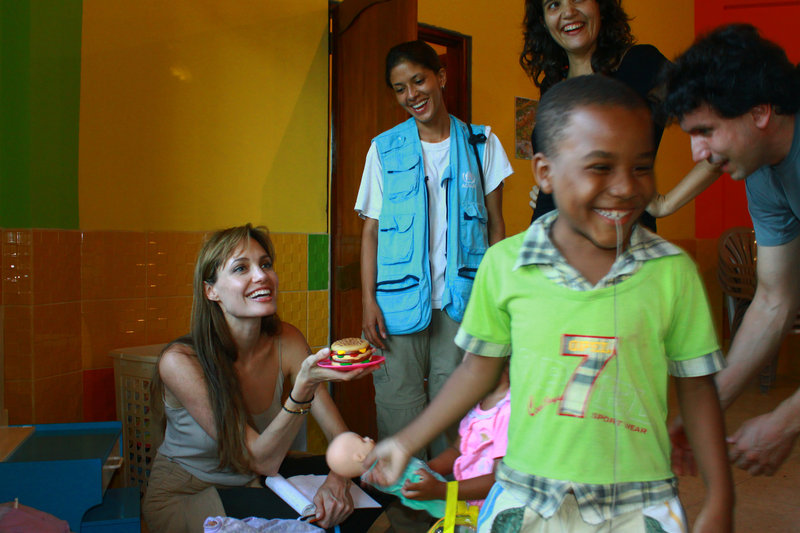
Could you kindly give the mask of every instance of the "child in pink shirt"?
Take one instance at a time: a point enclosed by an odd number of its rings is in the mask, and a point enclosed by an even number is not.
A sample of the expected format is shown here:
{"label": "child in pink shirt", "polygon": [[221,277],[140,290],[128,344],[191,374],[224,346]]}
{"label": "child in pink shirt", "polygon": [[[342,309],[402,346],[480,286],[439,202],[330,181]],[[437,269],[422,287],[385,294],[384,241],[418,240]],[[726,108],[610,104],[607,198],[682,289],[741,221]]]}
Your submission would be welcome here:
{"label": "child in pink shirt", "polygon": [[[496,389],[490,393],[461,420],[459,428],[459,437],[450,447],[428,462],[428,466],[434,471],[442,475],[452,474],[459,483],[458,492],[458,499],[467,501],[473,505],[481,505],[488,494],[495,480],[494,473],[495,464],[506,454],[508,425],[510,410],[510,398],[508,365],[507,363]],[[427,500],[446,498],[446,482],[439,481],[426,471],[421,469],[416,472],[421,477],[417,483],[406,482],[402,490],[403,496],[410,499]]]}

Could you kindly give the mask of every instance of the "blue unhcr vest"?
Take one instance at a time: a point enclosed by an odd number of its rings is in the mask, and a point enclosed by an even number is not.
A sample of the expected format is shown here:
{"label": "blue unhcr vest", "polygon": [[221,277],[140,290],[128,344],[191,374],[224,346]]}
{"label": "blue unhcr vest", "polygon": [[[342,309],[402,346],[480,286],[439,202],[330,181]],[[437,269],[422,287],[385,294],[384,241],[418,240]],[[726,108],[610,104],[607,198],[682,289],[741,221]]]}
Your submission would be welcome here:
{"label": "blue unhcr vest", "polygon": [[[377,255],[376,299],[382,311],[388,332],[392,334],[407,334],[422,330],[431,322],[431,281],[429,251],[429,232],[427,186],[421,144],[415,120],[411,118],[374,138],[383,170],[383,202],[380,216]],[[488,246],[487,213],[477,160],[468,142],[468,126],[451,115],[450,146],[450,165],[442,178],[442,185],[446,190],[447,222],[445,286],[442,307],[452,319],[461,322],[478,266]],[[476,134],[484,133],[483,126],[472,126]],[[484,144],[479,144],[479,153],[483,156]]]}

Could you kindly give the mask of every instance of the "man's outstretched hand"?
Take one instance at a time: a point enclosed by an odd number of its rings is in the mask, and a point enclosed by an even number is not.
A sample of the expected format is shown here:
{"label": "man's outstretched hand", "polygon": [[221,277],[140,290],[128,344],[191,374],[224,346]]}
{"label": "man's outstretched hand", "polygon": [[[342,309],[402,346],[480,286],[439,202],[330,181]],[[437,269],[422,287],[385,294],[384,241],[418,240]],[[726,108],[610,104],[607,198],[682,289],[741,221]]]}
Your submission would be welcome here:
{"label": "man's outstretched hand", "polygon": [[730,461],[740,469],[748,471],[752,475],[773,475],[788,457],[798,437],[798,432],[788,425],[777,412],[773,411],[748,420],[732,436],[727,439],[731,447],[729,454]]}

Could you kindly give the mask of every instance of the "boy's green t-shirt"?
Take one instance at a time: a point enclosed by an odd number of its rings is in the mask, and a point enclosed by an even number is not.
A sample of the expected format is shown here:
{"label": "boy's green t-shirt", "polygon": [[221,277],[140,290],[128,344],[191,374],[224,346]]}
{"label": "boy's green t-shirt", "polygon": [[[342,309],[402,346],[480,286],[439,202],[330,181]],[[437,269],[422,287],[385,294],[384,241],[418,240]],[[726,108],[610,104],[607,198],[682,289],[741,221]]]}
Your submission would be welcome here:
{"label": "boy's green t-shirt", "polygon": [[590,291],[575,291],[549,281],[536,266],[515,267],[524,233],[492,246],[481,264],[456,342],[462,347],[480,355],[499,356],[510,355],[511,405],[508,448],[504,461],[514,469],[537,476],[593,484],[662,480],[673,477],[670,467],[670,445],[666,426],[668,373],[686,375],[692,364],[681,363],[719,350],[705,292],[693,262],[684,254],[648,260],[634,276],[614,286]]}

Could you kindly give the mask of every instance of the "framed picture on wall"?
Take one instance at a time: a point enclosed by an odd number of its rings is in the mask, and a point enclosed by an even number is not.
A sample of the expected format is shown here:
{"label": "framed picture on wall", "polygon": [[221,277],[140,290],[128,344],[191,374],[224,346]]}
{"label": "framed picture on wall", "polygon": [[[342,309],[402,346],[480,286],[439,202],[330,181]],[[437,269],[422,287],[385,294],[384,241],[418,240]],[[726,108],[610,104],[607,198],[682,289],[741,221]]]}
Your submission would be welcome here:
{"label": "framed picture on wall", "polygon": [[521,97],[515,97],[515,158],[531,160],[533,155],[530,139],[536,120],[536,112],[538,105],[538,100],[534,100]]}

